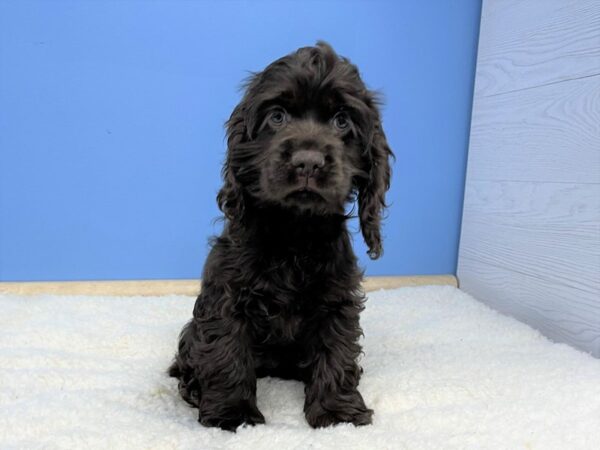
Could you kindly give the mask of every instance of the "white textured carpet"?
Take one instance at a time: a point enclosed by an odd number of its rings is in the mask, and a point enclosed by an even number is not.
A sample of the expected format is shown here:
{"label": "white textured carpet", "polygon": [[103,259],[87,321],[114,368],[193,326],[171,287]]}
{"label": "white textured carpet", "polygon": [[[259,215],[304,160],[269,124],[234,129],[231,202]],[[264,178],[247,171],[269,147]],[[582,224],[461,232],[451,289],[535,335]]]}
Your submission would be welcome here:
{"label": "white textured carpet", "polygon": [[367,404],[375,410],[374,425],[357,429],[347,424],[323,430],[310,430],[302,415],[303,387],[297,382],[270,379],[258,380],[258,404],[267,421],[267,425],[239,429],[236,434],[201,427],[197,422],[197,410],[188,407],[176,394],[176,380],[168,378],[164,373],[174,353],[178,333],[191,314],[193,299],[186,297],[139,298],[63,297],[42,296],[36,297],[0,296],[0,448],[180,448],[323,449],[467,448],[532,449],[600,449],[600,361],[564,345],[552,344],[528,327],[492,311],[459,290],[449,287],[421,287],[371,293],[361,321],[365,332],[363,366],[365,371],[360,388]]}

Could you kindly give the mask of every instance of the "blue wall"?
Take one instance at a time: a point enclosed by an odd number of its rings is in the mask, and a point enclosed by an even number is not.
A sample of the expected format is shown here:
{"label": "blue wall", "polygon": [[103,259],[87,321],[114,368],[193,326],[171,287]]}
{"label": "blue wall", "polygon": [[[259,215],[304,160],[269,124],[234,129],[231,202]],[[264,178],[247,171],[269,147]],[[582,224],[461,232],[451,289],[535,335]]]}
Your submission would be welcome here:
{"label": "blue wall", "polygon": [[385,256],[377,262],[368,261],[360,235],[355,236],[357,251],[369,274],[420,274],[455,273],[480,10],[480,0],[403,1],[318,1],[106,2],[0,2],[0,280],[40,280],[198,278],[207,252],[207,237],[219,231],[215,195],[220,184],[219,171],[225,148],[223,124],[239,97],[238,86],[249,70],[258,71],[275,58],[324,38],[339,52],[358,64],[369,87],[382,90],[385,97],[384,126],[397,157],[390,199],[392,204],[385,228]]}

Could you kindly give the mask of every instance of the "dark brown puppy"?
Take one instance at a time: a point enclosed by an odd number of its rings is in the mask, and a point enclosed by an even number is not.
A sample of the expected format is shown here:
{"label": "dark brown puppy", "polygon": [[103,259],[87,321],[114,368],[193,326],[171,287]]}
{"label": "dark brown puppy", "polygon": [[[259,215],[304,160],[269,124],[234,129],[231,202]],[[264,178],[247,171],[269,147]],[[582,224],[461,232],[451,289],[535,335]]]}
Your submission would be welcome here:
{"label": "dark brown puppy", "polygon": [[373,260],[382,254],[380,223],[390,179],[390,150],[383,131],[375,95],[365,87],[354,64],[336,54],[329,45],[319,42],[316,47],[306,47],[278,60],[250,78],[243,98],[228,120],[228,154],[223,170],[224,184],[217,197],[225,218],[223,234],[215,239],[204,268],[202,292],[195,303],[193,318],[181,332],[178,352],[168,374],[179,379],[179,392],[188,403],[199,408],[200,423],[232,430],[241,424],[265,423],[256,405],[256,377],[273,376],[305,382],[305,417],[313,428],[348,422],[358,425],[370,424],[373,411],[368,409],[357,389],[362,370],[357,363],[360,335],[359,316],[365,298],[360,286],[362,273],[357,264],[346,225],[345,205],[357,200],[361,230]]}

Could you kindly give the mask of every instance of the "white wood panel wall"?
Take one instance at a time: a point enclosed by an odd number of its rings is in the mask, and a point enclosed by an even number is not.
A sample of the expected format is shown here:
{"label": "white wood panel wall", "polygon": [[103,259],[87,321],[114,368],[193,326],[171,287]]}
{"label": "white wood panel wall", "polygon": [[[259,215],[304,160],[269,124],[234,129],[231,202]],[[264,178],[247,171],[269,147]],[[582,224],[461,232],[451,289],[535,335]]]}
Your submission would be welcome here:
{"label": "white wood panel wall", "polygon": [[536,328],[553,340],[568,343],[600,358],[600,0],[483,0],[477,68],[458,268],[460,287],[501,312],[514,316]]}

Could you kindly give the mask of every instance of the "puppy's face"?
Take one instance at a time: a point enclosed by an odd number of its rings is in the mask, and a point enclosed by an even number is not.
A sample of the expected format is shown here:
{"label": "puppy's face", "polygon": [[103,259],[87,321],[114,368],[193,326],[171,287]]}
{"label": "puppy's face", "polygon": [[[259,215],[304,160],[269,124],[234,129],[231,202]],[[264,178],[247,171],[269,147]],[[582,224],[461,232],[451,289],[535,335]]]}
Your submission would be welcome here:
{"label": "puppy's face", "polygon": [[315,47],[307,47],[274,62],[262,72],[253,76],[247,85],[244,98],[234,111],[228,123],[228,158],[224,169],[225,185],[219,195],[219,204],[231,221],[234,215],[240,216],[249,205],[275,205],[315,214],[343,214],[347,203],[357,195],[363,233],[375,256],[380,253],[379,222],[390,175],[388,158],[392,156],[381,127],[379,113],[373,93],[367,90],[356,68],[348,60],[338,57],[328,44],[320,43]]}
{"label": "puppy's face", "polygon": [[316,85],[304,90],[296,78],[292,76],[287,90],[280,94],[259,111],[255,141],[265,150],[261,157],[259,180],[254,191],[261,201],[273,202],[288,207],[320,213],[343,213],[345,203],[349,201],[354,188],[353,181],[354,177],[365,175],[357,126],[351,115],[352,111],[344,101],[342,94],[335,85],[322,90]]}

